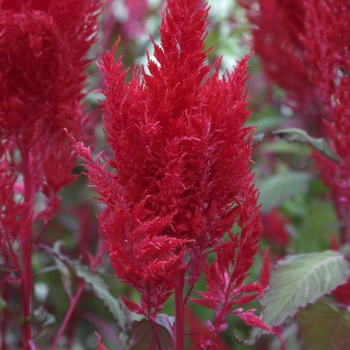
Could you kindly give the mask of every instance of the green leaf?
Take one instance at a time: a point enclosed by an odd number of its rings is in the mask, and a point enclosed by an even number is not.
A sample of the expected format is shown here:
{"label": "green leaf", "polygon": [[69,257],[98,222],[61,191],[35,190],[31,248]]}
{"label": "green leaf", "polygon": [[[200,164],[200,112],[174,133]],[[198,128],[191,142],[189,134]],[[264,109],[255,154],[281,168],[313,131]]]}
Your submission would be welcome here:
{"label": "green leaf", "polygon": [[0,296],[0,313],[6,308],[7,304],[5,300]]}
{"label": "green leaf", "polygon": [[246,123],[247,126],[255,126],[256,128],[256,132],[260,133],[266,130],[280,126],[284,121],[284,119],[279,116],[273,115],[272,116],[266,115],[261,115],[259,119],[251,120],[249,119]]}
{"label": "green leaf", "polygon": [[[149,320],[144,319],[140,321],[132,321],[132,336],[129,350],[153,350],[157,348],[156,341],[153,328]],[[159,324],[155,321],[157,329],[159,338],[162,350],[173,350],[174,346],[171,334],[166,328]]]}
{"label": "green leaf", "polygon": [[269,289],[261,300],[261,304],[263,308],[264,321],[270,326],[282,325],[286,319],[295,315],[299,308],[303,308],[309,303],[314,303],[322,296],[329,293],[340,285],[345,283],[350,276],[350,266],[344,256],[338,252],[332,251],[323,251],[325,252],[286,256],[283,260],[281,260],[277,263],[277,267],[271,276]]}
{"label": "green leaf", "polygon": [[168,330],[170,334],[173,334],[175,329],[175,317],[173,316],[169,316],[166,314],[162,313],[157,315],[156,320],[157,324],[158,324],[164,327]]}
{"label": "green leaf", "polygon": [[337,156],[331,147],[325,139],[321,138],[314,138],[309,136],[304,130],[296,128],[289,128],[287,129],[281,129],[255,135],[254,139],[254,143],[260,142],[264,140],[269,137],[277,136],[289,142],[299,142],[306,143],[310,145],[315,149],[327,157],[335,162],[338,162]]}
{"label": "green leaf", "polygon": [[334,204],[330,201],[323,201],[318,197],[314,198],[308,198],[305,204],[303,212],[303,216],[298,227],[297,226],[299,240],[295,244],[299,253],[307,253],[329,249],[330,237],[330,232],[337,232],[337,231],[341,224],[335,211]]}
{"label": "green leaf", "polygon": [[261,148],[262,153],[272,153],[278,155],[283,155],[287,154],[295,156],[300,158],[303,157],[309,157],[312,152],[311,148],[306,145],[307,144],[299,143],[295,143],[291,144],[286,142],[283,140],[276,140],[276,141],[263,144]]}
{"label": "green leaf", "polygon": [[[328,250],[323,252],[287,256],[282,260],[278,261],[276,269],[273,272],[270,279],[270,286],[264,297],[260,301],[263,311],[263,321],[271,327],[283,324],[288,317],[293,317],[299,309],[304,307],[310,303],[314,303],[324,295],[329,293],[340,285],[345,283],[350,276],[350,265],[343,255],[338,252]],[[247,345],[254,345],[261,335],[270,333],[254,328],[250,333]]]}
{"label": "green leaf", "polygon": [[294,171],[288,171],[273,175],[257,181],[257,187],[260,187],[259,203],[262,205],[262,212],[265,213],[269,212],[272,209],[280,205],[286,201],[298,195],[306,193],[308,189],[308,183],[311,177],[309,173]]}
{"label": "green leaf", "polygon": [[[73,297],[72,296],[71,283],[71,279],[70,272],[66,265],[62,263],[60,259],[57,258],[55,254],[53,254],[53,257],[57,268],[60,274],[63,286],[69,298]],[[58,241],[54,243],[53,247],[53,251],[58,254],[59,254],[60,248],[63,242],[62,241]]]}
{"label": "green leaf", "polygon": [[58,260],[67,267],[69,267],[76,275],[84,280],[91,285],[96,295],[101,299],[117,321],[122,330],[126,333],[126,322],[125,313],[122,309],[122,304],[120,300],[112,296],[108,290],[108,286],[106,284],[103,279],[96,274],[92,273],[87,266],[82,265],[77,261],[72,260],[68,257],[60,253],[57,249],[54,250],[47,246],[43,245],[39,245],[39,246],[52,254],[56,260]]}
{"label": "green leaf", "polygon": [[302,350],[329,350],[350,349],[350,312],[344,308],[339,308],[331,300],[322,299],[314,305],[311,304],[299,312],[298,316],[299,334],[298,332],[299,344]]}
{"label": "green leaf", "polygon": [[126,321],[124,313],[122,309],[122,304],[120,300],[112,296],[108,290],[108,287],[104,281],[98,275],[94,274],[85,266],[79,264],[75,264],[73,268],[75,271],[77,276],[84,279],[88,283],[92,286],[95,293],[99,298],[103,300],[106,306],[112,314],[124,332],[126,331]]}

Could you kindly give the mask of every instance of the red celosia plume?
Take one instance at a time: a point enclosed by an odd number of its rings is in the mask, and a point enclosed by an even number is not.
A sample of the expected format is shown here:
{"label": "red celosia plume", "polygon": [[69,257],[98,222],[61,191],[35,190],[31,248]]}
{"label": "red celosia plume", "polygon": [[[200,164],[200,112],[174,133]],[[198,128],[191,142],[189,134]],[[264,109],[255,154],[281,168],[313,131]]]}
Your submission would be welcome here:
{"label": "red celosia plume", "polygon": [[[90,62],[86,56],[97,35],[97,19],[100,9],[99,0],[67,0],[63,1],[39,0],[2,0],[0,4],[0,178],[0,207],[2,211],[0,218],[0,248],[5,256],[7,266],[20,274],[17,283],[21,284],[21,294],[23,325],[23,349],[29,349],[31,337],[31,324],[29,320],[31,312],[32,277],[32,254],[34,241],[41,235],[34,236],[34,224],[39,218],[46,226],[59,206],[60,199],[58,192],[75,178],[71,172],[76,163],[76,156],[66,134],[64,128],[76,137],[83,138],[87,119],[83,114],[83,101],[86,76],[85,70]],[[38,194],[43,194],[46,203],[38,209],[35,205]],[[7,282],[5,277],[0,282]],[[4,172],[2,166],[7,166]]]}
{"label": "red celosia plume", "polygon": [[[106,53],[99,68],[103,71],[106,87],[103,108],[103,121],[107,138],[115,159],[93,162],[90,151],[80,143],[76,144],[77,151],[85,158],[89,176],[95,189],[101,196],[100,200],[110,208],[112,214],[109,219],[100,218],[109,245],[111,262],[118,278],[133,286],[142,294],[141,305],[125,300],[127,306],[134,311],[153,319],[179,282],[177,277],[187,270],[191,289],[203,271],[207,274],[208,294],[202,294],[205,306],[220,308],[220,303],[225,303],[225,310],[220,313],[219,328],[223,326],[227,314],[237,314],[248,324],[259,324],[252,315],[232,311],[233,304],[244,304],[262,292],[257,285],[242,285],[254,260],[261,228],[257,196],[249,166],[252,149],[253,128],[243,126],[249,115],[245,85],[248,56],[238,63],[233,72],[219,75],[220,60],[211,66],[206,63],[207,53],[204,42],[206,31],[208,7],[199,7],[199,1],[187,0],[169,0],[160,27],[161,45],[154,44],[155,60],[148,58],[148,68],[134,69],[130,83],[125,81],[127,72],[123,68],[121,57],[115,62],[114,57],[119,41],[111,52]],[[217,291],[218,282],[228,291],[216,296],[216,305],[208,301]],[[210,250],[218,254],[213,266],[205,264]],[[227,241],[225,236],[236,224],[240,233],[230,233]],[[254,295],[241,296],[245,291]]]}
{"label": "red celosia plume", "polygon": [[309,78],[305,47],[301,39],[301,35],[305,33],[305,9],[303,0],[239,0],[239,2],[247,11],[247,16],[252,25],[252,31],[254,50],[260,57],[264,71],[269,81],[275,83],[285,90],[286,94],[283,103],[292,109],[298,121],[296,125],[300,124],[306,127],[307,130],[316,136],[323,136],[325,131],[322,123],[322,119],[327,117],[320,99],[319,91],[315,89]]}
{"label": "red celosia plume", "polygon": [[32,157],[31,161],[38,177],[44,177],[43,190],[47,196],[52,196],[72,180],[71,171],[75,164],[75,158],[72,154],[72,150],[66,139],[64,128],[77,137],[81,137],[86,120],[83,116],[82,101],[86,78],[85,71],[89,62],[85,57],[97,34],[97,17],[100,6],[98,0],[73,1],[13,1],[3,0],[0,6],[0,137],[4,139],[12,139],[22,154],[31,150],[33,154],[40,154],[40,157]]}
{"label": "red celosia plume", "polygon": [[322,168],[321,176],[331,181],[331,185],[338,194],[338,211],[344,219],[348,216],[348,204],[350,200],[350,188],[348,183],[350,175],[350,110],[349,106],[350,92],[350,79],[349,75],[350,69],[349,53],[350,45],[350,34],[347,25],[350,19],[350,6],[344,2],[327,0],[319,4],[314,1],[305,2],[306,14],[306,32],[303,39],[307,52],[306,56],[308,61],[310,78],[315,86],[320,92],[328,117],[326,125],[333,147],[340,160],[338,166],[328,169]]}
{"label": "red celosia plume", "polygon": [[[350,174],[350,158],[349,154],[350,140],[350,110],[348,106],[350,86],[349,71],[349,53],[350,39],[348,27],[350,16],[350,8],[346,1],[327,0],[321,3],[313,0],[284,1],[268,0],[240,0],[244,7],[248,9],[248,17],[255,27],[252,31],[255,49],[261,58],[268,77],[286,90],[288,103],[311,135],[325,137],[331,144],[339,158],[339,164],[333,163],[320,154],[314,155],[316,167],[320,170],[321,176],[324,181],[331,189],[331,195],[340,221],[346,221],[348,214],[348,204],[350,200],[350,188],[348,183]],[[349,239],[345,237],[347,233],[345,225],[341,230],[341,239],[342,243]]]}
{"label": "red celosia plume", "polygon": [[306,12],[305,25],[306,30],[303,39],[306,50],[306,56],[309,66],[309,72],[310,79],[316,88],[320,90],[321,97],[328,115],[327,123],[327,129],[332,140],[337,154],[350,166],[350,157],[349,153],[350,141],[350,109],[348,106],[350,92],[350,81],[349,77],[350,65],[349,59],[350,35],[348,28],[348,22],[350,18],[350,6],[346,2],[329,0],[322,2],[321,7],[317,1],[310,0],[305,3]]}
{"label": "red celosia plume", "polygon": [[84,72],[89,62],[85,57],[97,34],[97,17],[100,6],[98,0],[89,0],[83,1],[71,0],[62,2],[48,1],[11,1],[4,0],[0,4],[0,137],[3,141],[0,157],[6,157],[15,161],[14,152],[18,149],[20,153],[22,164],[13,163],[9,171],[13,171],[13,176],[17,177],[18,173],[22,171],[26,184],[22,184],[24,201],[32,207],[35,194],[41,192],[46,196],[48,208],[35,216],[46,221],[58,207],[58,192],[74,178],[71,172],[76,163],[76,158],[65,134],[64,127],[76,137],[83,137],[84,125],[87,119],[83,116],[82,99],[86,76]]}

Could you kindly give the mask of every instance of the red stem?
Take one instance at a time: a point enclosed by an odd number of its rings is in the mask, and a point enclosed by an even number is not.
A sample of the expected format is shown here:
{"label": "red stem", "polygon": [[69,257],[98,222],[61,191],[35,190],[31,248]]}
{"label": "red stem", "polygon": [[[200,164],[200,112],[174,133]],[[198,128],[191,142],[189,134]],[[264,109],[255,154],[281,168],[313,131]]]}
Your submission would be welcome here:
{"label": "red stem", "polygon": [[178,272],[178,283],[175,289],[175,323],[176,343],[176,347],[175,345],[176,350],[185,350],[185,331],[184,302],[183,294],[184,286],[184,281],[185,271]]}
{"label": "red stem", "polygon": [[[8,322],[8,318],[9,312],[8,314],[8,310],[6,307],[2,310],[1,321],[0,333],[1,335],[1,350],[7,350],[6,338],[6,334]],[[9,286],[7,282],[6,281],[3,285],[3,289],[2,296],[3,299],[6,303],[8,301],[9,291]],[[9,266],[6,263],[5,261],[5,266]],[[6,257],[4,259],[8,260]]]}
{"label": "red stem", "polygon": [[34,202],[34,184],[30,167],[30,155],[28,151],[22,152],[22,168],[24,183],[24,202],[27,206],[25,217],[23,219],[25,226],[21,234],[21,241],[22,259],[23,267],[21,272],[22,290],[22,308],[23,324],[22,329],[23,333],[22,338],[23,350],[29,350],[31,349],[29,342],[31,339],[31,324],[29,320],[29,317],[31,313],[32,279],[32,255],[33,247],[32,238],[33,234],[32,227],[32,218]]}
{"label": "red stem", "polygon": [[160,340],[158,331],[156,323],[154,320],[150,319],[150,323],[153,330],[153,331],[156,341],[158,349],[158,350],[162,350],[162,348]]}
{"label": "red stem", "polygon": [[63,333],[69,321],[71,316],[73,313],[84,289],[86,284],[85,280],[80,280],[80,283],[77,291],[75,295],[70,300],[70,306],[67,312],[58,332],[54,340],[51,350],[55,350],[58,344],[59,340]]}

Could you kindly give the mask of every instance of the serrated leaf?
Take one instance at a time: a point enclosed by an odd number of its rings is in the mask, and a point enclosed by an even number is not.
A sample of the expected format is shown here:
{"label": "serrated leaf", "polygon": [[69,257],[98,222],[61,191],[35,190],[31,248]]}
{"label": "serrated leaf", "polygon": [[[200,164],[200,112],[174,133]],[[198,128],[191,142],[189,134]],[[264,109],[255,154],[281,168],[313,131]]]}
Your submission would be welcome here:
{"label": "serrated leaf", "polygon": [[[286,256],[285,259],[279,261],[271,276],[269,289],[260,301],[263,309],[263,321],[271,327],[283,324],[286,319],[295,315],[299,309],[304,307],[310,303],[314,303],[324,295],[329,293],[340,285],[344,284],[350,276],[350,265],[343,255],[338,252],[332,251],[323,251],[325,252]],[[261,335],[268,333],[255,327],[250,333],[247,345],[254,345]]]}
{"label": "serrated leaf", "polygon": [[275,326],[283,324],[286,319],[295,315],[299,308],[303,308],[309,303],[314,303],[322,296],[329,293],[340,285],[345,283],[350,276],[350,266],[342,254],[334,251],[323,251],[325,252],[287,256],[278,262],[277,267],[273,272],[271,276],[270,285],[269,289],[261,300],[261,304],[263,308],[264,321],[270,326]]}
{"label": "serrated leaf", "polygon": [[294,171],[290,171],[286,172],[280,173],[264,178],[257,181],[257,185],[260,189],[259,202],[262,206],[262,212],[266,213],[290,199],[298,195],[304,194],[308,189],[308,184],[311,177],[309,173]]}
{"label": "serrated leaf", "polygon": [[279,126],[285,121],[280,116],[272,115],[265,115],[265,112],[262,117],[261,115],[260,118],[256,120],[248,120],[246,123],[247,126],[255,126],[256,128],[256,132],[259,133],[263,132],[263,131],[278,127]]}
{"label": "serrated leaf", "polygon": [[118,299],[113,297],[108,291],[108,287],[101,277],[97,275],[92,273],[87,266],[82,265],[77,261],[75,261],[55,250],[54,250],[47,246],[43,245],[39,245],[39,246],[52,254],[56,260],[58,260],[65,265],[71,269],[79,277],[84,279],[87,283],[91,284],[95,293],[99,298],[103,300],[106,306],[118,322],[118,324],[126,334],[126,321],[124,313],[122,309],[121,303]]}
{"label": "serrated leaf", "polygon": [[299,157],[309,157],[311,153],[311,148],[304,144],[300,143],[293,143],[293,144],[285,142],[285,141],[280,139],[273,142],[266,143],[262,145],[261,149],[263,153],[272,153],[278,155],[286,154],[293,155]]}
{"label": "serrated leaf", "polygon": [[[132,336],[129,350],[153,350],[158,348],[157,345],[153,329],[150,321],[145,319],[139,321],[132,321]],[[174,346],[171,334],[169,332],[166,328],[161,325],[157,323],[156,325],[162,350],[173,350]]]}
{"label": "serrated leaf", "polygon": [[287,129],[282,129],[271,131],[265,133],[257,134],[254,138],[254,143],[259,142],[269,137],[273,136],[277,136],[289,142],[299,142],[306,143],[310,145],[315,149],[327,157],[335,162],[338,162],[337,156],[331,147],[325,139],[321,138],[314,138],[308,135],[304,130],[296,128],[289,128]]}
{"label": "serrated leaf", "polygon": [[98,276],[94,274],[85,266],[79,264],[75,264],[73,268],[75,271],[77,276],[84,279],[87,283],[91,284],[95,293],[99,298],[103,300],[106,306],[112,314],[124,332],[126,331],[126,320],[124,314],[122,310],[122,306],[120,301],[111,295],[105,282]]}
{"label": "serrated leaf", "polygon": [[[62,283],[67,294],[70,299],[72,296],[71,283],[71,279],[70,272],[66,265],[61,262],[54,254],[53,256],[54,260],[61,277]],[[58,254],[59,254],[60,248],[62,244],[62,241],[58,241],[54,243],[53,247],[53,251]]]}
{"label": "serrated leaf", "polygon": [[158,324],[166,328],[169,332],[169,333],[174,335],[175,329],[175,317],[171,316],[169,316],[166,314],[162,313],[157,315],[156,320],[157,324]]}
{"label": "serrated leaf", "polygon": [[329,350],[350,349],[350,312],[346,309],[337,307],[331,300],[321,299],[318,303],[309,305],[304,309],[300,311],[297,318],[299,327],[298,337],[301,350]]}

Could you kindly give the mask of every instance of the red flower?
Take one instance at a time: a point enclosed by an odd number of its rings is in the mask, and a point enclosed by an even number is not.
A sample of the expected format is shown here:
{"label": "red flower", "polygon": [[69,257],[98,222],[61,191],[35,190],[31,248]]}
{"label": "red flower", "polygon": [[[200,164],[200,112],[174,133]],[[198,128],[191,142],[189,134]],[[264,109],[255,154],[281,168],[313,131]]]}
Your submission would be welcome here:
{"label": "red flower", "polygon": [[[314,0],[299,0],[295,1],[285,0],[239,0],[248,10],[249,19],[256,26],[253,30],[254,44],[255,49],[262,59],[264,68],[269,78],[285,90],[287,94],[287,101],[297,116],[301,117],[308,132],[313,136],[322,136],[329,140],[339,158],[339,164],[333,164],[327,159],[319,154],[315,155],[316,165],[324,182],[331,187],[331,195],[340,221],[346,221],[350,199],[350,188],[349,184],[350,172],[350,111],[348,102],[350,98],[350,68],[349,59],[350,37],[348,26],[350,18],[350,7],[346,1],[327,0],[320,3]],[[346,227],[341,227],[341,242],[345,243],[348,230]],[[257,4],[260,11],[253,11]]]}
{"label": "red flower", "polygon": [[319,92],[314,86],[309,78],[305,47],[301,37],[305,32],[305,9],[303,0],[239,0],[240,4],[247,10],[247,16],[252,25],[252,31],[254,50],[259,56],[264,70],[268,79],[280,87],[285,90],[286,94],[283,103],[292,109],[301,124],[314,136],[322,135],[326,132],[321,119],[326,118],[326,114],[322,105]]}
{"label": "red flower", "polygon": [[[325,122],[331,143],[339,159],[339,164],[331,164],[320,156],[316,158],[320,168],[321,176],[331,188],[333,200],[340,220],[347,221],[350,198],[350,188],[349,184],[350,172],[350,156],[349,152],[350,142],[350,110],[349,106],[350,92],[350,56],[349,52],[350,46],[350,34],[348,28],[350,17],[350,5],[343,1],[326,0],[320,4],[315,1],[305,2],[306,13],[305,26],[306,30],[303,39],[306,50],[306,57],[308,62],[310,79],[319,91],[328,116]],[[344,226],[341,230],[341,243],[349,242],[348,228]]]}
{"label": "red flower", "polygon": [[[1,0],[0,5],[0,137],[0,206],[4,211],[0,218],[0,250],[5,252],[6,267],[20,270],[21,296],[23,324],[23,349],[29,349],[31,336],[31,324],[28,320],[31,313],[32,273],[32,259],[33,241],[38,237],[33,237],[33,224],[38,218],[48,223],[58,206],[60,198],[57,193],[75,177],[71,173],[77,161],[72,146],[68,141],[64,128],[76,137],[83,138],[86,119],[83,115],[82,100],[86,77],[85,70],[89,62],[85,57],[97,34],[97,18],[100,6],[98,0],[67,0],[63,1],[39,0]],[[40,192],[46,197],[46,207],[36,212],[35,199]],[[20,195],[21,206],[14,201],[15,193]],[[13,244],[17,238],[18,244]],[[4,164],[7,168],[3,172]]]}
{"label": "red flower", "polygon": [[99,5],[98,0],[38,1],[17,1],[3,0],[0,6],[0,139],[13,139],[22,154],[32,150],[32,169],[38,169],[34,176],[46,178],[43,190],[45,194],[55,193],[72,180],[71,170],[75,163],[71,147],[67,142],[63,127],[80,139],[86,122],[81,104],[86,76],[84,72],[89,62],[85,57],[91,45],[96,40],[97,20]]}
{"label": "red flower", "polygon": [[321,96],[327,112],[330,117],[327,123],[327,128],[334,143],[334,147],[338,155],[350,166],[350,156],[348,151],[350,144],[350,109],[348,106],[350,86],[349,72],[350,68],[349,58],[350,36],[347,26],[350,16],[350,6],[341,1],[336,1],[328,0],[323,2],[321,7],[317,2],[311,1],[306,5],[307,12],[306,23],[307,31],[303,37],[305,46],[307,49],[307,56],[308,61],[310,78],[315,86],[321,91]]}
{"label": "red flower", "polygon": [[350,79],[349,75],[350,69],[350,55],[349,51],[350,45],[350,34],[348,29],[348,25],[350,18],[350,5],[344,1],[324,0],[321,5],[316,1],[311,0],[305,3],[306,13],[305,26],[306,30],[303,39],[306,50],[306,57],[308,62],[310,79],[316,88],[320,89],[322,100],[329,117],[327,123],[328,132],[334,143],[334,147],[337,153],[344,161],[347,165],[348,178],[350,174],[350,156],[349,152],[350,142],[350,110],[348,103],[350,96]]}
{"label": "red flower", "polygon": [[[142,295],[141,306],[126,300],[126,306],[153,319],[175,287],[180,283],[178,277],[186,269],[189,274],[189,283],[191,288],[206,268],[209,293],[215,293],[217,283],[227,280],[226,286],[231,291],[218,296],[218,305],[226,302],[227,306],[220,316],[220,325],[234,303],[243,303],[256,297],[262,290],[257,286],[242,286],[243,281],[254,260],[261,228],[257,196],[249,166],[252,149],[253,127],[243,127],[250,113],[247,109],[247,95],[245,86],[247,57],[237,64],[233,73],[227,73],[220,77],[219,70],[220,60],[213,67],[206,64],[207,55],[204,42],[208,11],[208,7],[197,9],[200,1],[186,0],[169,0],[160,27],[161,45],[154,44],[156,61],[148,59],[149,74],[144,68],[134,70],[131,81],[126,84],[121,58],[115,63],[114,56],[118,41],[112,52],[107,52],[100,67],[104,71],[106,100],[103,104],[103,120],[108,142],[113,150],[115,160],[106,160],[105,166],[92,161],[90,151],[77,143],[77,150],[86,160],[89,176],[95,189],[101,196],[100,200],[111,209],[112,218],[108,220],[100,218],[111,253],[111,261],[117,277],[136,288]],[[207,259],[209,250],[218,253],[214,271],[204,263]],[[236,225],[240,228],[240,233],[228,235],[229,243],[223,236]],[[248,298],[234,296],[243,292],[258,292]],[[241,312],[242,317],[250,324],[254,318]]]}

